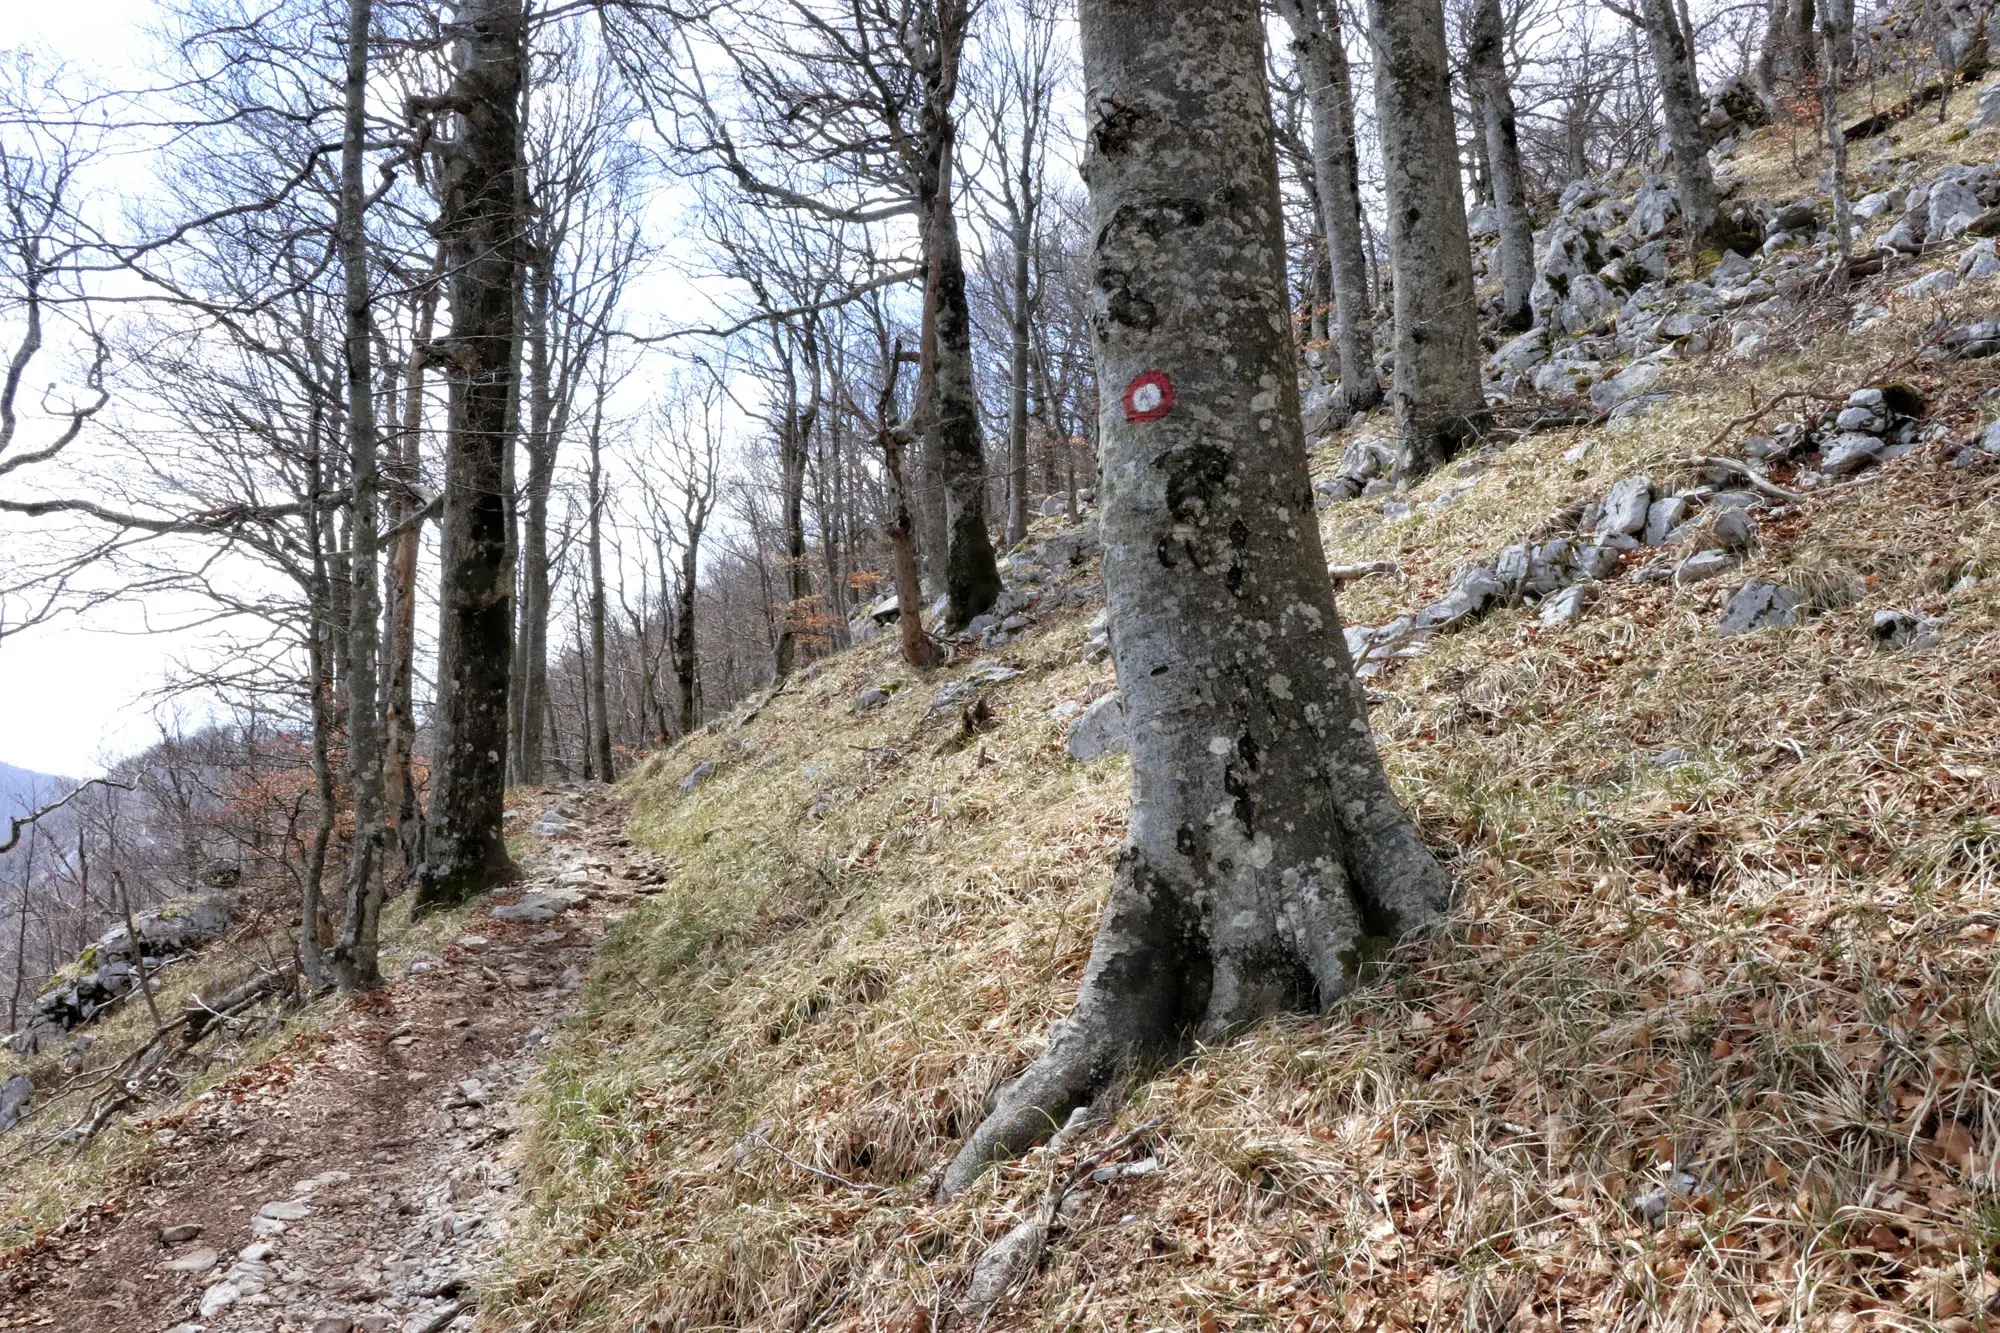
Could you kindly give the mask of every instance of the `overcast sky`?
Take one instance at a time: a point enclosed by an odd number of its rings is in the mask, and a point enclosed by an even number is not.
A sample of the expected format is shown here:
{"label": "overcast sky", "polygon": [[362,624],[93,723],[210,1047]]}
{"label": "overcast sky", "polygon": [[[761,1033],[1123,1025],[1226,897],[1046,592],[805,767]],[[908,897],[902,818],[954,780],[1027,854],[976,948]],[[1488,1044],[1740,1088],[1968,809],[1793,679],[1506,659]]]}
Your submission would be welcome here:
{"label": "overcast sky", "polygon": [[[9,639],[0,648],[0,761],[65,776],[85,776],[101,768],[100,760],[146,744],[158,734],[146,693],[159,685],[186,644],[139,635],[127,614],[83,625],[71,621]],[[32,46],[111,83],[131,74],[144,49],[141,30],[156,10],[151,0],[0,0],[0,51]]]}

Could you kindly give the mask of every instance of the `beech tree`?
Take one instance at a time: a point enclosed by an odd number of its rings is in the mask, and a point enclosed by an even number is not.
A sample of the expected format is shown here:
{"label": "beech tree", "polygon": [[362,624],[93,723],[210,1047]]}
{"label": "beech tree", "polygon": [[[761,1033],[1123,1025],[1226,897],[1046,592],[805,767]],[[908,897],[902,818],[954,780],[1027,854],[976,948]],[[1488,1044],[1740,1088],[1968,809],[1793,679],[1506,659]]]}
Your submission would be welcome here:
{"label": "beech tree", "polygon": [[1037,1061],[1004,1088],[943,1178],[946,1195],[965,1188],[991,1160],[1020,1152],[1061,1125],[1073,1109],[1187,1047],[1289,1007],[1331,1004],[1354,987],[1368,932],[1402,935],[1439,919],[1450,884],[1396,801],[1367,727],[1364,699],[1344,646],[1312,505],[1288,317],[1281,207],[1258,0],[1081,0],[1096,287],[1106,297],[1096,332],[1104,411],[1102,522],[1114,658],[1130,729],[1133,779],[1130,827],[1076,1006]]}
{"label": "beech tree", "polygon": [[1291,44],[1312,116],[1313,177],[1329,262],[1343,402],[1349,412],[1365,411],[1382,401],[1382,388],[1377,372],[1359,183],[1359,165],[1350,74],[1336,0],[1279,0],[1278,7],[1292,31]]}
{"label": "beech tree", "polygon": [[1467,81],[1482,124],[1494,204],[1499,219],[1499,259],[1503,286],[1501,324],[1509,331],[1531,327],[1534,317],[1529,298],[1534,278],[1533,222],[1526,205],[1526,181],[1522,165],[1517,118],[1508,66],[1501,0],[1475,0],[1467,59]]}
{"label": "beech tree", "polygon": [[457,74],[449,89],[426,106],[455,116],[455,132],[443,155],[443,209],[438,225],[445,249],[452,319],[441,360],[451,392],[442,521],[438,684],[431,800],[416,904],[419,910],[453,905],[515,873],[502,836],[514,584],[508,530],[522,259],[522,208],[520,102],[525,63],[522,0],[465,0],[458,12]]}
{"label": "beech tree", "polygon": [[[1637,14],[1607,0],[1607,6],[1644,29],[1652,59],[1675,172],[1677,198],[1691,251],[1700,253],[1721,248],[1722,240],[1717,188],[1707,155],[1708,141],[1702,122],[1704,111],[1690,34],[1684,26],[1675,0],[1639,0]],[[1807,4],[1806,36],[1810,40],[1810,8]]]}
{"label": "beech tree", "polygon": [[1369,0],[1368,8],[1394,293],[1394,402],[1400,450],[1399,472],[1406,477],[1421,475],[1449,459],[1484,427],[1485,416],[1476,298],[1450,95],[1444,20],[1440,0]]}

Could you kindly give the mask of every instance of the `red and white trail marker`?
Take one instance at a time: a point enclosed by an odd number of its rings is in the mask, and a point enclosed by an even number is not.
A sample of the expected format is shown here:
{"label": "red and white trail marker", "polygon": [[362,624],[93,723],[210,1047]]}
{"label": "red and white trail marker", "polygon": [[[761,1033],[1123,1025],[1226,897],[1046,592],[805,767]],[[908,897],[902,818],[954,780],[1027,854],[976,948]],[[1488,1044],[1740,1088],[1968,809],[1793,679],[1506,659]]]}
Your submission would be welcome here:
{"label": "red and white trail marker", "polygon": [[1163,371],[1149,370],[1135,377],[1127,386],[1122,397],[1125,418],[1131,422],[1150,422],[1159,420],[1166,416],[1173,406],[1174,398],[1172,382]]}

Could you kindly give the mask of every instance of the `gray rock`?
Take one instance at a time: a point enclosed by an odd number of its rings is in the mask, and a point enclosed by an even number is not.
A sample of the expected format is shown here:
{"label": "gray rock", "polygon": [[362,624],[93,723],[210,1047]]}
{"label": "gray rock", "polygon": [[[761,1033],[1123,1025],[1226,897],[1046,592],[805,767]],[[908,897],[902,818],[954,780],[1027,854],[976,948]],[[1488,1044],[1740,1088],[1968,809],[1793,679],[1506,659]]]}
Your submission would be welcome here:
{"label": "gray rock", "polygon": [[1582,545],[1575,553],[1575,568],[1579,577],[1586,579],[1602,579],[1610,577],[1617,572],[1621,553],[1617,548],[1601,543]]}
{"label": "gray rock", "polygon": [[259,1209],[259,1216],[275,1220],[287,1222],[301,1220],[310,1215],[310,1205],[294,1200],[268,1202]]}
{"label": "gray rock", "polygon": [[683,797],[688,796],[714,776],[720,767],[714,759],[700,761],[678,784],[679,794]]}
{"label": "gray rock", "polygon": [[161,1243],[168,1245],[182,1244],[197,1238],[203,1233],[204,1227],[199,1224],[179,1224],[164,1227],[158,1232]]}
{"label": "gray rock", "polygon": [[1995,81],[1979,91],[1973,115],[1966,121],[1966,128],[1974,130],[2000,128],[2000,81]]}
{"label": "gray rock", "polygon": [[1977,242],[1964,252],[1956,269],[1956,275],[1961,282],[1983,281],[2000,274],[2000,248],[1996,248],[1996,240],[1988,238]]}
{"label": "gray rock", "polygon": [[1878,191],[1866,195],[1854,203],[1851,210],[1854,217],[1861,221],[1872,221],[1890,212],[1895,206],[1896,200],[1892,191]]}
{"label": "gray rock", "polygon": [[1927,203],[1927,239],[1941,241],[1953,239],[1984,211],[1973,188],[1963,181],[1942,178],[1932,187]]}
{"label": "gray rock", "polygon": [[1797,623],[1799,598],[1797,593],[1788,587],[1752,580],[1744,585],[1729,601],[1724,610],[1719,629],[1721,635],[1734,636],[1776,628],[1788,627]]}
{"label": "gray rock", "polygon": [[1710,530],[1723,551],[1738,553],[1747,551],[1754,542],[1755,522],[1745,506],[1731,506],[1717,511]]}
{"label": "gray rock", "polygon": [[1053,495],[1044,499],[1040,507],[1041,514],[1045,517],[1053,517],[1066,514],[1068,501],[1066,495]]}
{"label": "gray rock", "polygon": [[324,1316],[315,1319],[310,1326],[311,1333],[353,1333],[355,1325],[353,1320],[344,1316]]}
{"label": "gray rock", "polygon": [[1744,256],[1734,251],[1728,251],[1711,272],[1708,280],[1711,285],[1717,287],[1732,287],[1741,286],[1749,280],[1753,271],[1750,261]]}
{"label": "gray rock", "polygon": [[1686,501],[1677,495],[1655,500],[1648,509],[1644,531],[1644,543],[1650,546],[1658,546],[1667,544],[1673,532],[1685,519],[1688,509]]}
{"label": "gray rock", "polygon": [[1922,250],[1926,235],[1927,224],[1924,212],[1913,210],[1902,217],[1881,240],[1882,247],[1905,253],[1915,254]]}
{"label": "gray rock", "polygon": [[1898,295],[1907,300],[1920,300],[1948,293],[1956,289],[1958,282],[1956,271],[1949,269],[1940,269],[1924,275],[1898,289]]}
{"label": "gray rock", "polygon": [[857,714],[865,714],[884,707],[893,698],[889,690],[874,685],[857,696],[853,704],[853,712]]}
{"label": "gray rock", "polygon": [[1573,622],[1581,617],[1585,609],[1591,585],[1580,583],[1571,586],[1545,599],[1541,605],[1538,619],[1543,626],[1552,627]]}
{"label": "gray rock", "polygon": [[1549,355],[1549,329],[1545,326],[1539,326],[1513,338],[1504,344],[1488,359],[1487,366],[1493,375],[1523,374],[1546,361]]}
{"label": "gray rock", "polygon": [[[493,906],[488,913],[494,919],[538,923],[549,921],[583,902],[585,895],[574,889],[552,887],[522,893],[515,904]],[[261,1215],[281,1221],[293,1219],[266,1211]]]}
{"label": "gray rock", "polygon": [[1070,757],[1080,762],[1086,762],[1105,756],[1125,753],[1129,746],[1128,724],[1120,693],[1115,690],[1096,699],[1078,716],[1069,733],[1066,744]]}
{"label": "gray rock", "polygon": [[1719,550],[1706,550],[1691,555],[1677,565],[1672,576],[1677,584],[1685,585],[1703,581],[1718,576],[1729,568],[1733,562],[1727,554]]}
{"label": "gray rock", "polygon": [[1531,561],[1530,550],[1526,544],[1516,544],[1501,550],[1494,567],[1496,580],[1510,592],[1520,590],[1526,582]]}
{"label": "gray rock", "polygon": [[1948,360],[1978,359],[2000,353],[2000,318],[1985,318],[1956,326],[1939,335],[1936,342],[1941,354]]}
{"label": "gray rock", "polygon": [[1628,222],[1628,230],[1636,240],[1648,240],[1665,231],[1679,211],[1673,183],[1664,177],[1648,176],[1634,196],[1632,213]]}
{"label": "gray rock", "polygon": [[1649,476],[1641,474],[1622,478],[1611,486],[1603,500],[1595,531],[1601,536],[1629,535],[1641,532],[1645,527],[1652,498],[1652,484]]}
{"label": "gray rock", "polygon": [[1591,403],[1601,412],[1607,412],[1635,396],[1648,392],[1663,373],[1662,367],[1654,361],[1637,361],[1610,378],[1595,385],[1590,390]]}
{"label": "gray rock", "polygon": [[1841,410],[1836,419],[1835,430],[1843,432],[1863,432],[1873,434],[1881,434],[1888,426],[1887,414],[1880,406],[1849,406]]}
{"label": "gray rock", "polygon": [[32,1106],[33,1086],[31,1078],[26,1073],[17,1073],[6,1080],[0,1087],[0,1133],[10,1129],[28,1113]]}
{"label": "gray rock", "polygon": [[1675,395],[1666,391],[1642,394],[1622,400],[1611,410],[1607,418],[1607,424],[1619,424],[1641,418],[1672,401]]}
{"label": "gray rock", "polygon": [[218,1256],[216,1250],[203,1248],[164,1262],[161,1267],[167,1271],[187,1273],[196,1272],[204,1272],[215,1266]]}
{"label": "gray rock", "polygon": [[1884,448],[1884,441],[1880,436],[1862,432],[1848,431],[1839,434],[1823,446],[1821,470],[1830,475],[1848,475],[1862,470],[1873,463]]}
{"label": "gray rock", "polygon": [[1935,623],[1920,614],[1892,609],[1885,609],[1875,612],[1870,625],[1871,637],[1879,648],[1930,647],[1935,643]]}
{"label": "gray rock", "polygon": [[1308,439],[1317,439],[1343,429],[1351,418],[1340,384],[1319,383],[1309,387],[1301,399],[1301,413],[1304,432]]}

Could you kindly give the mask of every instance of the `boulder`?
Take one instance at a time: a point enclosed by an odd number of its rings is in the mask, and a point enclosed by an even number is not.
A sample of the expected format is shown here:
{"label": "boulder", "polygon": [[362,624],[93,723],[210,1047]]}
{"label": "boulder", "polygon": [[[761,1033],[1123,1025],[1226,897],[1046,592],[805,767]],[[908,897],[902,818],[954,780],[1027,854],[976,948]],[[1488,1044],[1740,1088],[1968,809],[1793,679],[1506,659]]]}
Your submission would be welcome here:
{"label": "boulder", "polygon": [[1741,286],[1751,278],[1753,268],[1748,258],[1732,250],[1725,253],[1712,271],[1708,280],[1714,287]]}
{"label": "boulder", "polygon": [[1817,202],[1809,197],[1785,205],[1777,211],[1770,224],[1772,231],[1809,234],[1818,228],[1819,210]]}
{"label": "boulder", "polygon": [[700,762],[683,777],[678,785],[679,794],[683,797],[690,795],[709,780],[718,770],[719,766],[716,760],[708,759]]}
{"label": "boulder", "polygon": [[1743,585],[1730,599],[1724,610],[1719,629],[1721,635],[1734,636],[1775,628],[1789,627],[1797,623],[1799,599],[1797,592],[1787,587],[1754,580]]}
{"label": "boulder", "polygon": [[1524,374],[1549,358],[1549,330],[1545,325],[1534,328],[1511,339],[1500,347],[1488,360],[1487,366],[1491,375]]}
{"label": "boulder", "polygon": [[1628,230],[1636,240],[1649,240],[1663,233],[1678,214],[1679,209],[1672,182],[1665,177],[1649,175],[1634,195],[1632,212],[1628,224]]}
{"label": "boulder", "polygon": [[1738,506],[1718,510],[1709,529],[1719,548],[1725,552],[1738,553],[1748,551],[1754,542],[1755,522],[1745,507]]}
{"label": "boulder", "polygon": [[1915,255],[1922,250],[1926,237],[1927,227],[1926,216],[1922,211],[1912,210],[1899,220],[1882,239],[1881,247]]}
{"label": "boulder", "polygon": [[1946,294],[1957,287],[1958,281],[1955,271],[1950,269],[1940,269],[1925,275],[1899,288],[1898,293],[1904,300],[1921,300]]}
{"label": "boulder", "polygon": [[1989,129],[2000,129],[2000,81],[1995,81],[1979,91],[1974,112],[1965,124],[1970,130]]}
{"label": "boulder", "polygon": [[1077,718],[1070,730],[1066,744],[1070,757],[1080,762],[1087,762],[1104,756],[1125,753],[1129,747],[1128,723],[1120,692],[1113,690],[1092,702]]}
{"label": "boulder", "polygon": [[1872,221],[1892,211],[1896,204],[1896,197],[1892,191],[1878,191],[1866,195],[1852,205],[1851,213],[1856,220],[1864,222]]}
{"label": "boulder", "polygon": [[2000,253],[1996,253],[1996,240],[1986,238],[1968,248],[1962,255],[1956,269],[1956,275],[1961,282],[1983,281],[2000,273]]}
{"label": "boulder", "polygon": [[1729,568],[1733,562],[1728,555],[1721,551],[1713,549],[1694,553],[1683,560],[1675,567],[1673,575],[1674,582],[1680,585],[1688,585],[1718,576]]}
{"label": "boulder", "polygon": [[1724,128],[1755,128],[1770,123],[1770,109],[1750,79],[1737,72],[1722,80],[1709,94],[1707,110],[1712,118],[1719,112]]}
{"label": "boulder", "polygon": [[872,686],[856,697],[852,707],[854,714],[865,714],[884,707],[892,697],[890,691],[880,686]]}
{"label": "boulder", "polygon": [[1577,583],[1544,600],[1539,611],[1539,622],[1546,627],[1553,627],[1573,622],[1582,616],[1591,592],[1591,584]]}
{"label": "boulder", "polygon": [[1985,318],[1956,326],[1939,335],[1936,341],[1940,354],[1947,360],[1961,360],[1982,358],[2000,353],[2000,318]]}
{"label": "boulder", "polygon": [[1962,179],[1940,179],[1931,189],[1927,203],[1926,239],[1936,241],[1952,240],[1984,211],[1973,187]]}
{"label": "boulder", "polygon": [[1301,399],[1301,413],[1306,439],[1317,439],[1343,429],[1351,418],[1341,386],[1337,383],[1318,383],[1309,387]]}

